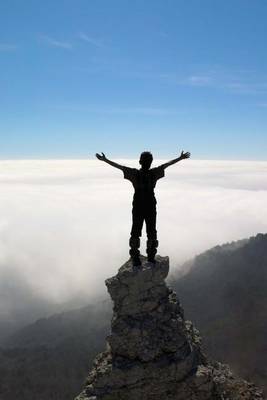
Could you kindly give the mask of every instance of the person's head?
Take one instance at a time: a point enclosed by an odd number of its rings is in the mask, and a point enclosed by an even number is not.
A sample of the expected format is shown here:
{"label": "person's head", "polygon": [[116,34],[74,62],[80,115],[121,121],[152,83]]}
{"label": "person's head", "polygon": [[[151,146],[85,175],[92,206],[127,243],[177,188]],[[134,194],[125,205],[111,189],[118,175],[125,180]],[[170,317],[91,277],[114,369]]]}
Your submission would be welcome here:
{"label": "person's head", "polygon": [[153,155],[149,151],[145,151],[140,154],[139,164],[141,165],[142,169],[148,170],[150,167],[152,163],[153,159]]}

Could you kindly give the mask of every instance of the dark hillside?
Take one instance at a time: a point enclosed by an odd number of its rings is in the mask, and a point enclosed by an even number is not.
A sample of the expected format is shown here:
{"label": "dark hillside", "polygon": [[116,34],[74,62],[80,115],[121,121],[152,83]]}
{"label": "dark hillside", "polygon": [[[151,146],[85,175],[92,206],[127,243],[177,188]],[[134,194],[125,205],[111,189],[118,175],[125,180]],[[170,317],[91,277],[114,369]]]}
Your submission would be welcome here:
{"label": "dark hillside", "polygon": [[110,302],[104,303],[55,315],[51,317],[39,320],[16,333],[9,340],[6,347],[0,350],[0,399],[13,400],[17,399],[24,400],[61,400],[73,399],[82,386],[87,372],[96,354],[103,349],[108,328],[110,324]]}
{"label": "dark hillside", "polygon": [[255,237],[251,238],[240,246],[218,246],[196,257],[189,272],[181,278],[172,282],[175,289],[186,311],[187,318],[191,319],[199,329],[207,352],[210,356],[230,364],[232,369],[243,377],[252,379],[262,385],[266,385],[267,379],[267,346],[266,342],[267,322],[267,235],[259,234]]}

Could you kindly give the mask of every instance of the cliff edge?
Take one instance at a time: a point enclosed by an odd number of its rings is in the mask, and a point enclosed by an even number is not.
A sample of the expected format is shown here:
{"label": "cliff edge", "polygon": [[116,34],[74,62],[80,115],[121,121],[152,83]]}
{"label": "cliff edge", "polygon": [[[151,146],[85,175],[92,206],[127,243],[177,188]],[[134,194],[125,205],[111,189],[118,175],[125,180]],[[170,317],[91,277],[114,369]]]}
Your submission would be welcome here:
{"label": "cliff edge", "polygon": [[87,379],[85,388],[75,400],[212,400],[264,400],[262,392],[253,384],[233,376],[228,366],[210,360],[201,352],[201,342],[199,334],[190,321],[185,321],[184,312],[174,291],[166,285],[165,280],[169,271],[169,258],[157,256],[155,264],[149,263],[142,257],[142,269],[133,268],[130,261],[126,262],[114,277],[106,280],[108,291],[114,303],[113,314],[111,325],[111,333],[107,338],[107,347],[105,351],[97,356]]}

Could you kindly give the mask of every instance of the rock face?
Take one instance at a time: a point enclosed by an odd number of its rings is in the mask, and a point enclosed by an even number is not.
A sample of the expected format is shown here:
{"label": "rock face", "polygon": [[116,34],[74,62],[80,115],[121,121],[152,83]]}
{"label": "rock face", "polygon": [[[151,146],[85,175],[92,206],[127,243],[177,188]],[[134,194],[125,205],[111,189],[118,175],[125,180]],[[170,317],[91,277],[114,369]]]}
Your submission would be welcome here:
{"label": "rock face", "polygon": [[85,389],[75,400],[213,400],[263,400],[263,395],[254,385],[238,378],[234,377],[228,367],[219,363],[208,360],[201,350],[199,332],[194,328],[191,322],[185,320],[183,310],[173,291],[166,285],[165,280],[169,271],[169,258],[157,256],[157,261],[155,265],[147,262],[142,257],[142,269],[134,269],[129,261],[122,266],[116,276],[106,280],[108,291],[114,303],[114,310],[111,326],[111,333],[107,338],[107,350],[96,357],[93,368],[89,374]]}

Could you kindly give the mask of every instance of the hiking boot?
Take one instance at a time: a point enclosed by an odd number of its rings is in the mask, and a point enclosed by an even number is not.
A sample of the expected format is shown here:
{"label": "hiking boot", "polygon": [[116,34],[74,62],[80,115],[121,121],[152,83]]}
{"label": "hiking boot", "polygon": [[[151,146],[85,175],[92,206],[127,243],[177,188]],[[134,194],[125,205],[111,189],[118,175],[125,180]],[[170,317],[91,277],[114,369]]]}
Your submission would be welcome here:
{"label": "hiking boot", "polygon": [[142,264],[140,259],[139,256],[136,256],[132,258],[132,264],[134,267],[138,267],[141,268]]}

